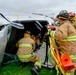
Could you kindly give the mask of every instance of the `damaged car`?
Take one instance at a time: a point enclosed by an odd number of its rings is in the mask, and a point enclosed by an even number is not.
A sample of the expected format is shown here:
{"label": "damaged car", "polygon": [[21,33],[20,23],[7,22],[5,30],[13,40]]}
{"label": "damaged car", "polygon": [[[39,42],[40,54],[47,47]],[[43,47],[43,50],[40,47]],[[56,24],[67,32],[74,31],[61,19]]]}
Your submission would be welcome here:
{"label": "damaged car", "polygon": [[47,50],[46,52],[47,48],[45,47],[42,51],[41,48],[43,47],[44,37],[45,39],[45,34],[47,31],[47,25],[50,25],[52,21],[53,20],[48,17],[42,15],[36,14],[31,13],[33,14],[24,13],[26,14],[21,14],[15,15],[17,14],[9,15],[0,13],[0,65],[3,64],[3,65],[16,61],[18,61],[16,55],[17,50],[16,46],[15,46],[19,39],[20,41],[21,37],[22,39],[25,31],[29,31],[35,36],[41,35],[40,36],[40,43],[42,43],[40,46],[39,50],[38,51],[40,52],[38,52],[40,56],[41,57],[44,64],[45,64],[47,56]]}

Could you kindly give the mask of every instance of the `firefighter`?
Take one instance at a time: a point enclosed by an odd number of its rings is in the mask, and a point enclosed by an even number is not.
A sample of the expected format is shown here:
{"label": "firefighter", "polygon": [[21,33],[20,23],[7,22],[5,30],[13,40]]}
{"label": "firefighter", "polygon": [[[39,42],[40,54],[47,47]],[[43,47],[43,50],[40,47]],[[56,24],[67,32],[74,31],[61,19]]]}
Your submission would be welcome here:
{"label": "firefighter", "polygon": [[33,35],[31,35],[31,37],[35,42],[35,50],[36,52],[39,48],[40,50],[40,46],[43,44],[40,42],[40,40],[41,37],[39,33],[37,36]]}
{"label": "firefighter", "polygon": [[76,30],[76,16],[74,16],[71,20],[72,24]]}
{"label": "firefighter", "polygon": [[72,24],[76,30],[76,18],[75,13],[71,12],[69,12],[70,19],[69,19]]}
{"label": "firefighter", "polygon": [[69,12],[70,19],[69,17],[70,22],[72,22],[72,18],[75,17],[75,13],[71,12]]}
{"label": "firefighter", "polygon": [[41,36],[39,33],[35,38],[35,42],[37,50],[38,49],[40,49],[40,47],[42,44],[40,40]]}
{"label": "firefighter", "polygon": [[74,71],[76,70],[76,57],[75,59],[76,53],[76,32],[75,28],[74,28],[69,20],[70,17],[68,12],[65,10],[63,10],[61,11],[60,12],[57,16],[58,19],[60,24],[59,23],[59,27],[54,34],[54,37],[55,39],[58,43],[59,47],[59,51],[63,54],[69,54],[70,57],[73,56],[73,58],[71,58],[74,64],[75,68],[67,72],[66,71],[64,75],[74,75]]}
{"label": "firefighter", "polygon": [[34,51],[35,47],[35,42],[30,36],[30,32],[28,31],[27,30],[25,34],[24,32],[24,38],[21,39],[17,42],[16,47],[18,47],[17,55],[20,61],[24,63],[28,63],[30,61],[35,63],[33,69],[32,67],[31,72],[35,75],[39,75],[39,70],[40,72],[42,62],[39,56],[35,55],[33,51]]}

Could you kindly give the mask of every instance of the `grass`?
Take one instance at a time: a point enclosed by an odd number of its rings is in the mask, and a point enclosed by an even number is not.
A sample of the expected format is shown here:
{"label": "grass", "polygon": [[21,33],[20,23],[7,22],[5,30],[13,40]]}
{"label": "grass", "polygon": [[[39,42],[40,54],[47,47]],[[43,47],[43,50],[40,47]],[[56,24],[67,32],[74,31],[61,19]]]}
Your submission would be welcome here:
{"label": "grass", "polygon": [[[16,64],[18,63],[11,63],[5,66],[2,66],[0,69],[0,75],[32,75],[30,71],[30,69],[34,66],[31,64],[29,64],[25,67],[23,67]],[[56,75],[56,71],[54,71],[50,69],[43,67],[42,66],[40,73],[40,75]]]}

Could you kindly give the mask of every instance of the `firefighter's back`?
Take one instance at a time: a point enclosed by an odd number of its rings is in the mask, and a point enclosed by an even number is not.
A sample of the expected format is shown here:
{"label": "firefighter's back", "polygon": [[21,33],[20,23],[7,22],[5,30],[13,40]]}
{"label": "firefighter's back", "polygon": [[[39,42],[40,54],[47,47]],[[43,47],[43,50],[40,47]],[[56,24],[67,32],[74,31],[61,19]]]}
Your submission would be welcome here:
{"label": "firefighter's back", "polygon": [[34,44],[34,40],[30,38],[23,38],[19,41],[19,45],[26,45],[24,44],[28,45],[28,46],[24,46],[20,47],[19,48],[17,52],[17,54],[21,55],[22,54],[29,54],[33,52],[33,48],[29,47],[30,46],[33,46]]}

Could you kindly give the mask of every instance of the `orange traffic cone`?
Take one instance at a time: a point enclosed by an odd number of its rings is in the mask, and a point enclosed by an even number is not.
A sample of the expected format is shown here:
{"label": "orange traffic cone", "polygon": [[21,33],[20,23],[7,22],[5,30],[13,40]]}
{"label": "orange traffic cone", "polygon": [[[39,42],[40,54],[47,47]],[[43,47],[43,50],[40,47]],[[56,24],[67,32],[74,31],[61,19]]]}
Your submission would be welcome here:
{"label": "orange traffic cone", "polygon": [[68,71],[74,68],[74,65],[70,58],[68,54],[66,54],[60,57],[63,69],[66,71]]}

